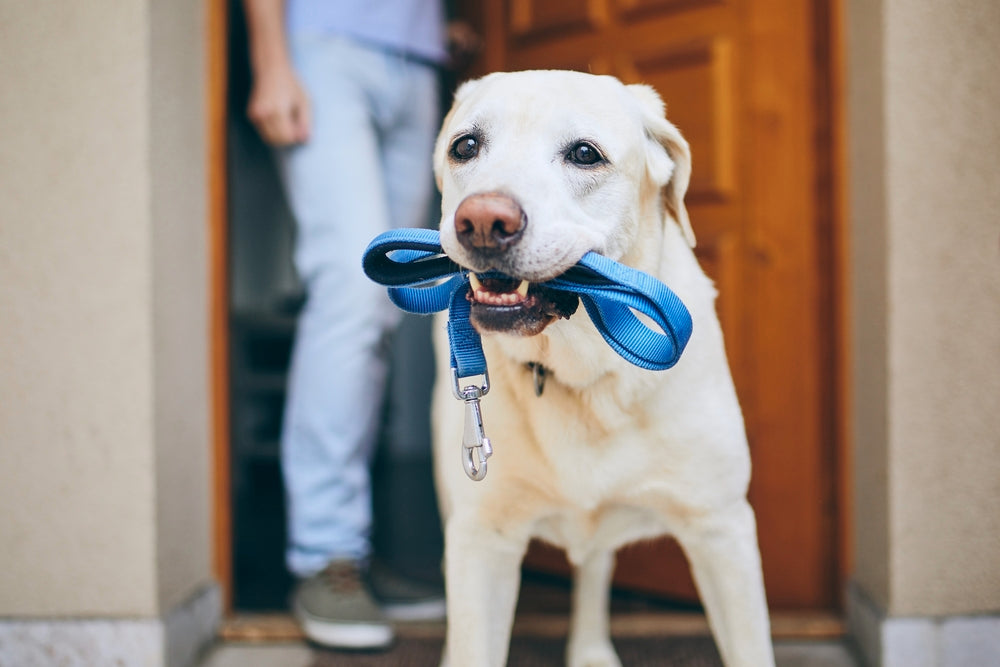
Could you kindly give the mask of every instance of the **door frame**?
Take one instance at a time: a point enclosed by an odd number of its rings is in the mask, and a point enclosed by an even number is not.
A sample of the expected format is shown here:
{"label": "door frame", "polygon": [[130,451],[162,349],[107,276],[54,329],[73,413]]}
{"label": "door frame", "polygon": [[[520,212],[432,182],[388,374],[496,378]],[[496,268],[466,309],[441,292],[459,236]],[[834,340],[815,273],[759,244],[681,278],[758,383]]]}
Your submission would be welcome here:
{"label": "door frame", "polygon": [[822,118],[823,136],[820,147],[827,152],[823,163],[827,166],[824,210],[828,212],[827,226],[830,249],[829,285],[832,320],[829,324],[835,336],[834,357],[830,362],[834,384],[832,388],[832,419],[836,472],[836,485],[839,590],[844,593],[853,568],[853,532],[851,520],[853,513],[853,467],[851,433],[851,361],[853,354],[851,331],[852,308],[850,302],[850,252],[849,219],[847,107],[846,73],[847,69],[846,0],[816,0],[821,11],[817,12],[817,20],[826,24],[817,26],[818,48],[820,53],[819,84],[823,89],[828,104],[818,107],[827,114]]}
{"label": "door frame", "polygon": [[[817,184],[823,236],[828,246],[821,271],[822,295],[830,303],[824,323],[834,335],[829,358],[823,360],[831,379],[826,414],[831,436],[837,549],[836,558],[837,590],[843,591],[852,568],[851,517],[852,464],[850,436],[850,342],[849,259],[847,169],[845,6],[844,0],[814,0],[817,83],[813,92],[819,119],[817,133],[819,178]],[[212,570],[222,589],[224,611],[232,612],[232,517],[230,467],[229,323],[228,180],[227,144],[229,0],[208,0],[205,5],[207,214],[209,297],[210,405],[213,472],[212,509],[213,543]],[[488,34],[504,17],[485,16],[475,0],[462,1],[463,11]],[[486,52],[480,57],[481,68],[497,67],[498,54]]]}
{"label": "door frame", "polygon": [[212,571],[221,588],[224,614],[232,612],[232,536],[230,407],[229,336],[229,236],[228,165],[227,152],[229,12],[229,0],[207,0],[205,7],[206,116],[207,208],[209,319],[209,370],[210,422],[212,450]]}

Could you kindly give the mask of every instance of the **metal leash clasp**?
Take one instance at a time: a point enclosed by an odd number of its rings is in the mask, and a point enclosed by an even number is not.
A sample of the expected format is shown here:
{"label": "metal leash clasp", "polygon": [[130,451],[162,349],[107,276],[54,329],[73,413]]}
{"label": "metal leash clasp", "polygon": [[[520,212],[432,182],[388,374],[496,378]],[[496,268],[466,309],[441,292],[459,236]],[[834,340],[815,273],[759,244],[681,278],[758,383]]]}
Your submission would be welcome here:
{"label": "metal leash clasp", "polygon": [[487,473],[487,459],[492,455],[492,447],[489,439],[485,436],[480,403],[480,399],[488,393],[490,387],[488,372],[483,372],[484,381],[483,385],[479,386],[472,384],[460,389],[457,368],[451,368],[454,396],[465,403],[465,420],[463,436],[463,466],[469,478],[475,481],[483,480]]}

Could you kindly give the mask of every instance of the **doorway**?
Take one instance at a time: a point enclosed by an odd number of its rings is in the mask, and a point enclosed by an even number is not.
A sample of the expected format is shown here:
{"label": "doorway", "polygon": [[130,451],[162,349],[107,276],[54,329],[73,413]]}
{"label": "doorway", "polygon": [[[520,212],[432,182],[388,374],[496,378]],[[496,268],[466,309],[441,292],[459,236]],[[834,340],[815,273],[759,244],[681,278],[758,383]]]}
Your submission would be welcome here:
{"label": "doorway", "polygon": [[[838,0],[532,0],[463,0],[455,7],[484,37],[484,48],[472,72],[553,67],[614,74],[626,81],[654,84],[668,104],[668,116],[691,141],[695,170],[687,202],[698,241],[697,255],[722,292],[718,305],[737,388],[744,408],[754,464],[750,498],[757,512],[765,577],[772,609],[837,609],[846,570],[846,435],[842,428],[845,401],[842,274],[843,238],[838,199],[843,168],[837,154]],[[235,257],[239,231],[214,212],[213,230],[228,232],[227,250],[215,253],[216,292],[231,296],[215,312],[217,459],[222,476],[217,479],[217,570],[237,608],[283,608],[288,583],[283,564],[283,509],[275,455],[278,370],[285,361],[296,309],[295,284],[287,256],[292,228],[262,148],[243,118],[247,80],[238,1],[212,0],[213,16],[229,14],[211,39],[228,39],[230,89],[213,126],[213,143],[228,144],[229,163],[253,164],[266,183],[248,194],[231,178],[214,196],[214,210],[229,208],[231,220],[245,209],[270,218],[266,241],[245,251],[273,253],[269,265],[248,277],[257,282],[248,300]],[[695,599],[683,556],[672,542],[662,541],[621,551],[616,583],[622,589],[680,600]],[[250,409],[241,400],[241,353],[272,375],[259,380],[260,406]],[[560,553],[535,544],[527,564],[531,571],[564,575],[568,569]],[[266,304],[266,315],[249,328],[242,304]],[[267,590],[241,594],[238,582],[256,579],[263,571]],[[239,553],[258,553],[255,565],[240,565]],[[217,175],[226,173],[224,157],[213,159],[212,172]]]}
{"label": "doorway", "polygon": [[[218,520],[227,526],[216,534],[229,537],[216,566],[228,583],[231,610],[238,612],[286,611],[294,582],[285,565],[286,510],[280,460],[280,439],[288,369],[298,314],[306,298],[292,264],[295,224],[284,197],[272,149],[263,143],[245,114],[251,83],[246,30],[240,1],[225,0],[227,16],[225,141],[226,147],[225,283],[224,318],[227,370],[224,375],[228,428],[227,453],[224,462],[226,488],[216,497],[228,506],[228,514]],[[433,489],[430,453],[429,402],[434,375],[430,337],[430,318],[406,317],[390,344],[391,371],[382,427],[373,466],[373,556],[393,572],[417,580],[439,582],[443,539]]]}

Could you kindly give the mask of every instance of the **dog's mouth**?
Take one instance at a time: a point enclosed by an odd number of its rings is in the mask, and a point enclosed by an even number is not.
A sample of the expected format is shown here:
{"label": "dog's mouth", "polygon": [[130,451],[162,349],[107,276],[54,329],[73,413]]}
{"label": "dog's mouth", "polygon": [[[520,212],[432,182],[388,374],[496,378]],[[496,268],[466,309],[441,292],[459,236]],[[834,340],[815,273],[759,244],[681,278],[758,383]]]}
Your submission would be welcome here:
{"label": "dog's mouth", "polygon": [[547,288],[539,284],[498,274],[477,274],[469,272],[470,287],[467,297],[471,304],[470,320],[480,332],[498,332],[524,336],[533,336],[539,334],[551,323],[561,318],[568,318],[575,313],[579,305],[579,298],[571,293]]}

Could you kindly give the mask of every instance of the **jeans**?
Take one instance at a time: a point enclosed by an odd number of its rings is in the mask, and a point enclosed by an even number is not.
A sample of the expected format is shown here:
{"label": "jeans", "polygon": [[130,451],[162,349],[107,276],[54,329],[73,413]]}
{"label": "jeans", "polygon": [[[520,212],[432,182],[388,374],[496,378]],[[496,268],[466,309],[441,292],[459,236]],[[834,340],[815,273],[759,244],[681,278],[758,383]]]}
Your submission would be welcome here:
{"label": "jeans", "polygon": [[366,279],[361,269],[361,253],[374,236],[391,228],[426,226],[433,189],[431,155],[439,119],[438,74],[433,67],[336,36],[292,35],[290,46],[294,63],[311,100],[313,120],[309,142],[280,152],[280,173],[297,226],[295,265],[307,295],[299,319],[290,368],[282,436],[282,464],[288,505],[289,531],[286,559],[290,572],[303,578],[317,572],[332,559],[368,557],[371,516],[370,462],[377,437],[387,376],[386,339],[400,318],[381,287]]}

